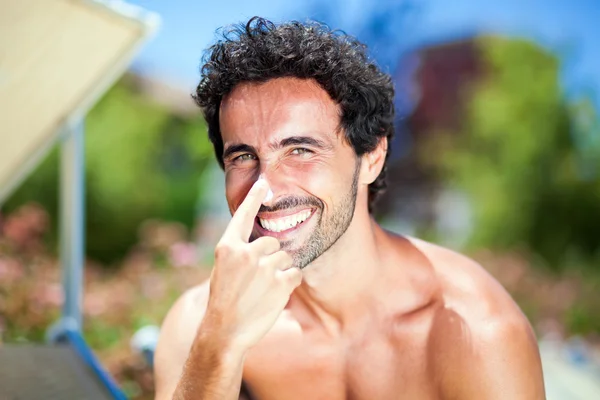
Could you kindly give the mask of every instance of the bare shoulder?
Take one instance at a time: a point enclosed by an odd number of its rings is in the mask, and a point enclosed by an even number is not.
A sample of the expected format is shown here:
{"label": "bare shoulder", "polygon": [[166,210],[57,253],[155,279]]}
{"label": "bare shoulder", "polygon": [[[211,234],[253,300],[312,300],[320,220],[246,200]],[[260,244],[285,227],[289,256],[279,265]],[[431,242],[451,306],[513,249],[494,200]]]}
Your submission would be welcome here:
{"label": "bare shoulder", "polygon": [[197,328],[203,317],[208,302],[209,290],[209,282],[206,281],[201,284],[193,287],[189,289],[181,295],[173,305],[167,314],[162,324],[159,345],[178,346],[184,347],[187,353],[195,335]]}
{"label": "bare shoulder", "polygon": [[428,259],[432,267],[446,308],[450,308],[463,317],[470,326],[477,326],[482,324],[490,318],[494,319],[500,316],[504,319],[519,320],[528,324],[526,319],[517,305],[508,293],[497,280],[486,271],[483,267],[473,260],[452,250],[414,238],[407,239]]}
{"label": "bare shoulder", "polygon": [[507,292],[482,266],[467,257],[445,248],[412,238],[411,242],[430,260],[441,289],[441,304],[434,314],[429,343],[429,357],[442,397],[501,399],[543,399],[544,394],[541,364],[535,335],[527,319]]}
{"label": "bare shoulder", "polygon": [[170,398],[170,394],[174,391],[187,358],[198,327],[204,315],[208,301],[209,289],[209,282],[208,281],[191,288],[182,294],[170,309],[162,324],[159,340],[156,348],[154,360],[154,368],[156,384],[156,398]]}

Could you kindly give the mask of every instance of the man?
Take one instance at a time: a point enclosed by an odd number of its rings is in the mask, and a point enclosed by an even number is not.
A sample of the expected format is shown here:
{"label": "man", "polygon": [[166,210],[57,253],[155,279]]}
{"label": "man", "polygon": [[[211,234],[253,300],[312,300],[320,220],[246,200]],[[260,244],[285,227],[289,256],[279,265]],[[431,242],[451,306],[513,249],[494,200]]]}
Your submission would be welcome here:
{"label": "man", "polygon": [[399,236],[379,227],[370,214],[374,200],[385,186],[385,167],[393,126],[393,87],[389,76],[382,73],[365,55],[365,48],[355,40],[315,24],[292,23],[277,25],[256,17],[245,26],[230,31],[210,49],[194,100],[203,108],[217,158],[225,170],[227,201],[233,217],[215,250],[215,262],[210,280],[184,293],[166,317],[155,357],[157,399],[238,399],[240,390],[256,400],[357,399],[544,399],[543,380],[535,337],[525,317],[503,288],[476,263],[451,251],[416,239]]}

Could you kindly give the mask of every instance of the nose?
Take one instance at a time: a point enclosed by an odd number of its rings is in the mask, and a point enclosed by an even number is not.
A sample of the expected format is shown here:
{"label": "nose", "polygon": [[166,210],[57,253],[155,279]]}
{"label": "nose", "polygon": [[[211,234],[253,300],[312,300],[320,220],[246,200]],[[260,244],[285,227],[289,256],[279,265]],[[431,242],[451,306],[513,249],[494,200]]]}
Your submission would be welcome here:
{"label": "nose", "polygon": [[263,202],[264,205],[272,205],[277,198],[286,192],[287,187],[284,174],[281,173],[281,171],[269,170],[265,168],[261,172],[258,179],[262,179],[266,180],[269,186],[269,190]]}
{"label": "nose", "polygon": [[274,194],[271,188],[271,185],[263,173],[261,173],[258,178],[258,180],[264,179],[263,180],[267,181],[268,185],[269,185],[269,189],[262,203],[263,204],[268,205],[272,200],[274,196]]}

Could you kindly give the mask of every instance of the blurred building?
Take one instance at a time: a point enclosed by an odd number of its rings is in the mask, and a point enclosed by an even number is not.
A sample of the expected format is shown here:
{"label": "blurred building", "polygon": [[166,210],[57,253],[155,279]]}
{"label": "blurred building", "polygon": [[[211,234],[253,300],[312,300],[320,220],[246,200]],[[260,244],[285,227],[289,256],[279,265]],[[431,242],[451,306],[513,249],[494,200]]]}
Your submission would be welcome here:
{"label": "blurred building", "polygon": [[398,70],[394,76],[398,94],[407,114],[398,120],[396,136],[391,146],[392,154],[388,171],[388,189],[378,203],[378,212],[385,216],[386,226],[392,230],[413,235],[418,227],[432,228],[448,239],[448,244],[458,245],[465,240],[469,230],[470,213],[467,199],[463,194],[449,190],[436,178],[423,159],[429,157],[436,158],[435,154],[423,154],[422,149],[425,141],[435,139],[435,135],[460,132],[469,86],[484,75],[483,63],[474,38],[460,40],[417,48],[401,58]]}
{"label": "blurred building", "polygon": [[424,134],[441,129],[455,131],[460,129],[462,112],[465,103],[464,90],[471,83],[481,77],[483,70],[483,64],[474,39],[469,39],[422,48],[417,51],[419,65],[413,80],[414,84],[417,88],[416,106],[407,121],[408,128],[415,139]]}

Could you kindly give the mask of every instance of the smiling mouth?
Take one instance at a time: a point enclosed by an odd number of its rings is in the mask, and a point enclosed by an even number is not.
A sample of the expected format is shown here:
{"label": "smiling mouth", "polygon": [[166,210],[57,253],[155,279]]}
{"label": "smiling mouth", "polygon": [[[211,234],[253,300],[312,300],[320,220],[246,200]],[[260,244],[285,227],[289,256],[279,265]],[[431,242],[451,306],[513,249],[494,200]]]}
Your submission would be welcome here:
{"label": "smiling mouth", "polygon": [[307,210],[303,210],[295,214],[285,216],[285,217],[269,219],[257,218],[261,227],[267,231],[276,233],[285,231],[296,227],[308,219],[312,215],[313,211],[311,208]]}

